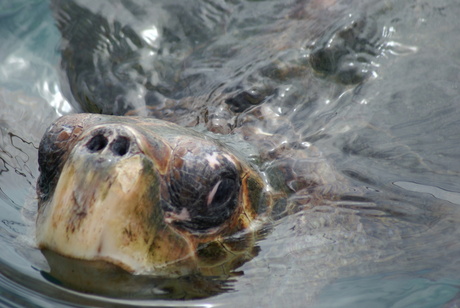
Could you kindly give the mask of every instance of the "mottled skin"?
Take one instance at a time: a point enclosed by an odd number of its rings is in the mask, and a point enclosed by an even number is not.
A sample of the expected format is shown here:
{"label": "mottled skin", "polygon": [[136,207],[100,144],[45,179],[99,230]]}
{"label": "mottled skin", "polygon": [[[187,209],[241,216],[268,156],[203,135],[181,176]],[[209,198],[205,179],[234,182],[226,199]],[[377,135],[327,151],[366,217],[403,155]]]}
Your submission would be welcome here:
{"label": "mottled skin", "polygon": [[[261,216],[268,214],[270,207],[265,205],[270,203],[263,177],[229,149],[213,139],[164,121],[146,118],[124,117],[79,114],[61,118],[51,126],[40,144],[39,157],[41,176],[38,182],[39,210],[37,222],[37,240],[40,248],[54,251],[62,255],[85,260],[103,260],[117,265],[130,272],[141,274],[168,275],[183,275],[198,272],[207,275],[219,275],[227,273],[238,264],[252,258],[256,226]],[[260,204],[264,204],[263,209],[259,209]]]}

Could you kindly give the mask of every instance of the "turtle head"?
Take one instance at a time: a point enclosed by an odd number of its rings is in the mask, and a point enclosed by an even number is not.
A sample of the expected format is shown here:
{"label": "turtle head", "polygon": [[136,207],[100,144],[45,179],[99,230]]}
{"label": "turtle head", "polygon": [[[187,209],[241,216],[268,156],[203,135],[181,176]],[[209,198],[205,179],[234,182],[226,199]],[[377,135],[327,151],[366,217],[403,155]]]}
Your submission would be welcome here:
{"label": "turtle head", "polygon": [[252,257],[257,223],[262,211],[260,205],[269,202],[261,175],[231,150],[213,139],[167,122],[151,119],[79,114],[60,118],[48,130],[41,142],[39,149],[40,177],[37,184],[39,204],[36,233],[38,245],[42,250],[50,250],[62,256],[83,260],[109,262],[131,273],[158,275],[184,275],[198,272],[205,275],[220,275],[231,270]]}

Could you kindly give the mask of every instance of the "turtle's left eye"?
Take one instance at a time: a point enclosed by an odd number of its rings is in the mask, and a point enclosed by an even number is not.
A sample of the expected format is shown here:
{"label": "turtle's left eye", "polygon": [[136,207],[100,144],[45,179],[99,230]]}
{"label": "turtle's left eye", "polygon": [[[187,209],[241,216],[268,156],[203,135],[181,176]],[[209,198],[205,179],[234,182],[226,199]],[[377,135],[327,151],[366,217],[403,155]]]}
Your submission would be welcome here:
{"label": "turtle's left eye", "polygon": [[236,180],[232,179],[225,178],[217,182],[209,193],[207,197],[207,207],[218,207],[223,205],[229,201],[234,194],[236,187]]}
{"label": "turtle's left eye", "polygon": [[168,190],[169,194],[169,200],[165,198],[165,202],[163,208],[168,221],[174,223],[174,225],[188,230],[194,232],[202,233],[222,225],[232,216],[239,202],[240,186],[240,178],[238,170],[235,164],[228,156],[217,153],[214,149],[214,152],[204,152],[204,154],[194,156],[189,152],[182,156],[176,157],[177,161],[174,163],[168,178],[169,184]]}

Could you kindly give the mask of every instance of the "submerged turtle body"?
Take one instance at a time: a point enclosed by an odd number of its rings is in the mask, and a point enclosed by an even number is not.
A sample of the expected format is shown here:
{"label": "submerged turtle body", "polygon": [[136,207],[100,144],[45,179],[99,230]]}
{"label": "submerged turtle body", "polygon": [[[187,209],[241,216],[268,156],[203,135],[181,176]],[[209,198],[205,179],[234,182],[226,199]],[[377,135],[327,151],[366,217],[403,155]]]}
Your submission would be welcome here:
{"label": "submerged turtle body", "polygon": [[117,265],[130,272],[136,273],[162,275],[181,275],[199,272],[208,275],[218,275],[226,273],[237,265],[252,257],[255,237],[253,225],[257,224],[258,216],[266,214],[268,198],[262,176],[226,147],[213,139],[164,121],[145,118],[123,117],[79,114],[61,118],[49,128],[40,145],[39,156],[41,175],[38,183],[39,211],[37,222],[37,238],[40,249],[49,249],[62,255],[84,260],[103,260]]}
{"label": "submerged turtle body", "polygon": [[[284,6],[282,17],[268,27],[263,26],[250,37],[227,42],[224,27],[214,27],[216,37],[203,36],[203,41],[187,40],[188,23],[180,37],[180,45],[170,33],[180,34],[183,24],[166,24],[160,15],[164,4],[147,2],[136,8],[133,3],[119,2],[130,14],[113,17],[110,8],[118,2],[100,6],[87,1],[67,1],[54,0],[51,5],[64,41],[62,48],[62,67],[68,82],[68,98],[80,111],[124,115],[145,115],[153,118],[123,117],[84,114],[65,116],[52,125],[41,142],[39,151],[40,177],[38,182],[39,210],[37,222],[38,247],[75,259],[107,261],[133,273],[173,277],[197,273],[211,276],[226,275],[257,253],[256,240],[266,231],[260,226],[271,218],[324,204],[340,195],[344,182],[311,143],[323,137],[321,119],[313,121],[311,133],[306,133],[297,125],[315,116],[310,111],[311,98],[303,95],[301,90],[324,86],[309,63],[329,53],[310,52],[310,58],[305,57],[305,44],[315,36],[304,28],[313,26],[308,7],[316,8],[318,16],[328,11],[328,4],[316,1]],[[209,132],[237,136],[258,150],[258,167],[250,164],[244,148],[223,146],[225,136],[211,137]],[[360,27],[345,28],[345,41],[335,39],[322,45],[347,50],[350,42],[359,41]],[[163,34],[160,49],[144,38],[145,31],[153,27]],[[238,10],[229,3],[230,7],[222,11],[239,20]],[[207,61],[225,50],[226,56],[213,65]],[[188,69],[189,59],[198,58],[197,69]],[[185,128],[197,126],[209,131],[204,134]],[[65,270],[59,275],[61,279],[69,278],[71,271]],[[252,17],[257,23],[263,20],[263,15]],[[61,267],[62,261],[50,262]],[[247,23],[243,15],[240,22]],[[168,22],[183,18],[170,18]]]}

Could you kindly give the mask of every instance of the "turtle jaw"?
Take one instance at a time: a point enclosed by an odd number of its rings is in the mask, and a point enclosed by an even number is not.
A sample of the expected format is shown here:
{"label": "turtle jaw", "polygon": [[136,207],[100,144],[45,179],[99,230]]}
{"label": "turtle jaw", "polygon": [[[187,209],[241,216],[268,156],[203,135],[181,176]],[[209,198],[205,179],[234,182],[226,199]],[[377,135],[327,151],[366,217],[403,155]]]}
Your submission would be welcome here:
{"label": "turtle jaw", "polygon": [[[212,276],[225,275],[254,256],[256,233],[251,227],[260,211],[256,208],[264,197],[263,189],[264,184],[260,176],[220,144],[167,122],[152,119],[124,118],[96,115],[76,115],[63,117],[53,124],[41,142],[39,152],[39,162],[41,173],[37,188],[39,198],[36,234],[38,247],[44,251],[48,250],[70,258],[91,261],[106,261],[132,273],[159,276],[180,276],[196,273]],[[180,166],[173,163],[175,157],[182,157],[188,153],[194,153],[201,157],[201,165],[208,163],[212,171],[227,162],[238,171],[233,175],[238,177],[239,193],[234,195],[237,205],[228,219],[216,225],[195,230],[182,222],[188,222],[194,213],[182,202],[179,207],[164,206],[171,203],[170,177]],[[209,206],[211,200],[226,201],[217,191],[225,182],[216,181],[203,195],[199,189],[201,199]],[[209,153],[201,152],[201,148],[213,150]],[[202,168],[192,169],[202,173]],[[206,175],[201,174],[201,179],[206,179]],[[53,162],[59,163],[54,168]]]}
{"label": "turtle jaw", "polygon": [[[85,260],[100,260],[115,264],[130,272],[137,273],[152,271],[162,273],[164,265],[173,260],[186,259],[191,253],[185,240],[166,226],[160,206],[160,177],[151,159],[145,156],[137,146],[135,135],[129,132],[119,133],[105,126],[102,130],[97,128],[81,137],[71,152],[61,171],[52,197],[39,206],[36,235],[39,248],[51,250],[68,257]],[[128,147],[117,146],[123,136],[132,142]]]}

